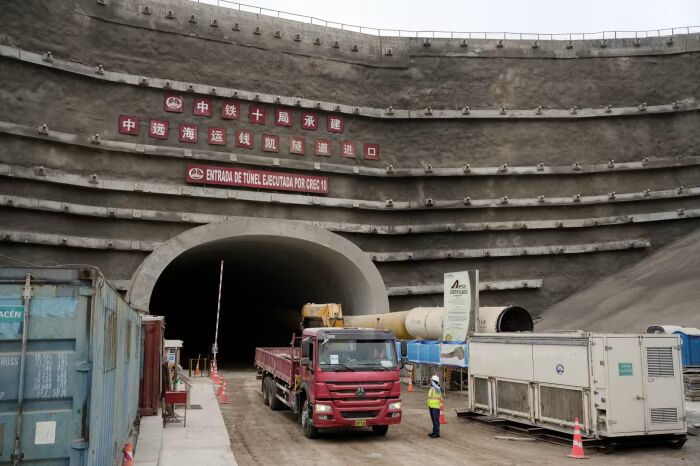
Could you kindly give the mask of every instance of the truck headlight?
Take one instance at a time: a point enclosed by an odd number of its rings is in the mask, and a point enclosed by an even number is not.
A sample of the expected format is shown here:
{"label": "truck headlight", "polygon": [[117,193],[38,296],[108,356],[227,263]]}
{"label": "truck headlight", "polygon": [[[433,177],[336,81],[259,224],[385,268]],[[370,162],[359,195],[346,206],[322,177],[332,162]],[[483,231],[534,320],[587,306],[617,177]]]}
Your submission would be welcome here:
{"label": "truck headlight", "polygon": [[393,402],[389,404],[388,409],[391,410],[400,410],[401,408],[401,402]]}
{"label": "truck headlight", "polygon": [[331,407],[330,405],[322,404],[316,404],[314,407],[315,412],[320,413],[328,413],[332,411]]}

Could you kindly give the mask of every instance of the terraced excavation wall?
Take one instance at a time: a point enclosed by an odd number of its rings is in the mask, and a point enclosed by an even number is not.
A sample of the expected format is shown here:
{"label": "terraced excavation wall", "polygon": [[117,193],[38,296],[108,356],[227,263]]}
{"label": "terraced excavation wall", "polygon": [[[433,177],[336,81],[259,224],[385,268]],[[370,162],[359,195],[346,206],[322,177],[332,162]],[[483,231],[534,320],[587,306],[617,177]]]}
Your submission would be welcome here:
{"label": "terraced excavation wall", "polygon": [[[518,304],[536,312],[631,264],[700,225],[699,93],[700,34],[600,41],[534,41],[377,37],[179,0],[81,0],[56,2],[28,0],[3,4],[0,17],[0,264],[91,263],[125,291],[131,290],[137,269],[155,250],[194,227],[222,222],[254,224],[259,218],[331,232],[356,245],[376,267],[391,310],[441,304],[443,272],[479,268],[482,305]],[[194,168],[203,166],[292,174],[294,180],[326,181],[327,190],[303,182],[299,191],[203,183]],[[348,296],[352,313],[385,311],[357,296]],[[196,131],[197,143],[187,137],[187,127]],[[147,307],[149,290],[139,297]],[[226,104],[239,115],[225,114]]]}

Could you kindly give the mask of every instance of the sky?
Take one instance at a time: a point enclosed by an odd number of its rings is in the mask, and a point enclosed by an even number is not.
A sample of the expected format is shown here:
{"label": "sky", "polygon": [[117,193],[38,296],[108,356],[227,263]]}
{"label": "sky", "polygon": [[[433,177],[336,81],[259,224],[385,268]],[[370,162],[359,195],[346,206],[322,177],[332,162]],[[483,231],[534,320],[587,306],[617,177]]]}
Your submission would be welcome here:
{"label": "sky", "polygon": [[[331,21],[385,29],[509,32],[536,32],[543,33],[596,32],[606,30],[637,30],[660,29],[681,26],[699,26],[695,32],[700,32],[700,0],[485,0],[328,0],[247,0],[247,4],[311,16]],[[211,3],[217,0],[202,0]]]}

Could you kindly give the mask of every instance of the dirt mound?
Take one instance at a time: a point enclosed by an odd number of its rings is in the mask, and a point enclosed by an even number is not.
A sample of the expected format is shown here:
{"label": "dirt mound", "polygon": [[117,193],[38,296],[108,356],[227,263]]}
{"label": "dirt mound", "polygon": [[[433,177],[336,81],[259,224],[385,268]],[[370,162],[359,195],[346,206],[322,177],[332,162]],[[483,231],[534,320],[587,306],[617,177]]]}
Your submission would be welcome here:
{"label": "dirt mound", "polygon": [[536,327],[536,331],[571,329],[580,329],[590,331],[643,332],[649,324],[672,324],[685,326],[700,327],[700,231],[696,231],[667,246],[631,267],[608,277],[588,288],[548,308],[541,314],[543,318]]}

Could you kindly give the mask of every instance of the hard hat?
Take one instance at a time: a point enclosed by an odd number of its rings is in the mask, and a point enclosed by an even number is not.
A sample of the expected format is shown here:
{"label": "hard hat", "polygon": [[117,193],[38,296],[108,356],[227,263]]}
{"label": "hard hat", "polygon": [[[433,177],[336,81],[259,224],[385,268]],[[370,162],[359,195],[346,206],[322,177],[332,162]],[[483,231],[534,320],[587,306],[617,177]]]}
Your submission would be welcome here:
{"label": "hard hat", "polygon": [[431,380],[437,383],[439,383],[439,377],[437,375],[433,375],[431,378]]}

